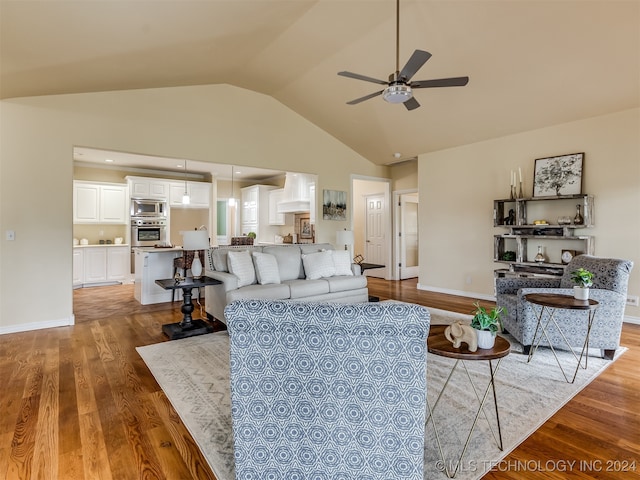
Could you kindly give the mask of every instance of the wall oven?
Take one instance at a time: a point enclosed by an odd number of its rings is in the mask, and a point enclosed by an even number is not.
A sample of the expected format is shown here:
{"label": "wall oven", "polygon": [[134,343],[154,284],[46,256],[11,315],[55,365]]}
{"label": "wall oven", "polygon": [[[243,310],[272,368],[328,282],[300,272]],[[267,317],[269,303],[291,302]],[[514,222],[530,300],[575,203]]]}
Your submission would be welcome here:
{"label": "wall oven", "polygon": [[131,217],[131,273],[135,274],[135,256],[134,249],[138,247],[153,247],[157,245],[165,245],[168,243],[167,224],[166,217]]}
{"label": "wall oven", "polygon": [[167,243],[167,220],[163,217],[131,217],[131,243],[132,247],[164,245]]}
{"label": "wall oven", "polygon": [[167,217],[167,206],[166,201],[147,199],[141,199],[131,198],[131,206],[130,213],[131,217]]}

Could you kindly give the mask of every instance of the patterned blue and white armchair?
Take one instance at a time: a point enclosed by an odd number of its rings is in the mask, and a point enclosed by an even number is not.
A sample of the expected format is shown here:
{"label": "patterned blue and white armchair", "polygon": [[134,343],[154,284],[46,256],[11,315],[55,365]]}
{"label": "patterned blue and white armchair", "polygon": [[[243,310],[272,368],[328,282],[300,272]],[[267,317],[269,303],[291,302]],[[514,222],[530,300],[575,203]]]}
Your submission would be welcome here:
{"label": "patterned blue and white armchair", "polygon": [[425,307],[400,303],[322,304],[259,300],[239,300],[227,306],[225,312],[230,340],[231,397],[236,480],[301,479],[423,479],[426,395],[426,343],[430,322],[429,312]]}
{"label": "patterned blue and white armchair", "polygon": [[[590,348],[601,349],[604,358],[612,359],[619,344],[626,303],[628,280],[634,263],[627,260],[597,257],[588,255],[580,255],[573,258],[568,264],[562,277],[558,279],[529,277],[523,278],[502,277],[496,279],[496,304],[507,308],[507,315],[503,318],[505,329],[523,345],[525,355],[530,350],[536,328],[539,309],[523,299],[524,295],[536,293],[552,293],[572,295],[574,283],[571,279],[571,273],[581,267],[594,273],[594,284],[590,289],[590,298],[598,301],[599,305],[592,328],[589,343]],[[562,325],[566,338],[572,346],[579,347],[583,345],[586,328],[586,315],[584,311],[572,310],[563,310],[555,316]],[[549,333],[554,347],[560,347],[564,344],[559,333],[550,327]],[[543,336],[541,346],[549,344]]]}

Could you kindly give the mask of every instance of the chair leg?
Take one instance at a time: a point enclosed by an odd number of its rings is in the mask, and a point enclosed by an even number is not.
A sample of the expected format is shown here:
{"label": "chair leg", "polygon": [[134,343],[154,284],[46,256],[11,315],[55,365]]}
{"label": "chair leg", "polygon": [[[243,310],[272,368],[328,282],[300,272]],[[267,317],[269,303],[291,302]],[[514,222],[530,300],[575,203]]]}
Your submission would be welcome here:
{"label": "chair leg", "polygon": [[523,355],[529,355],[532,345],[523,345]]}

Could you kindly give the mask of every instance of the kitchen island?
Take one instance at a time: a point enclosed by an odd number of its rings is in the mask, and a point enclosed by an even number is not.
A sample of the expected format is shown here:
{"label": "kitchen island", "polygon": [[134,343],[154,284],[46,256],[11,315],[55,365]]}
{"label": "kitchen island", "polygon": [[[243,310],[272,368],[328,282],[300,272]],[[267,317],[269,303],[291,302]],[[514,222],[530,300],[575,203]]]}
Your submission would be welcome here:
{"label": "kitchen island", "polygon": [[[134,296],[137,301],[144,305],[168,302],[172,302],[172,294],[170,290],[165,290],[154,282],[159,279],[173,278],[173,259],[183,255],[183,251],[182,247],[163,248],[151,247],[136,247],[133,249],[135,258],[135,281]],[[178,300],[182,300],[181,291],[178,291]]]}

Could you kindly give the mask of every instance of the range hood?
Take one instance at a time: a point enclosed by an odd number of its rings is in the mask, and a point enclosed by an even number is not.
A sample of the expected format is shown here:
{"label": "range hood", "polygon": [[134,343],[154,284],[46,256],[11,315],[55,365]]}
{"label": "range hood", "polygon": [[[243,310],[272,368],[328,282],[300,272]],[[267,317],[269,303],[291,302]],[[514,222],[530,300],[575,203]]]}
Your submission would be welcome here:
{"label": "range hood", "polygon": [[286,172],[285,183],[281,201],[277,205],[277,213],[310,213],[310,191],[315,182],[315,175]]}

